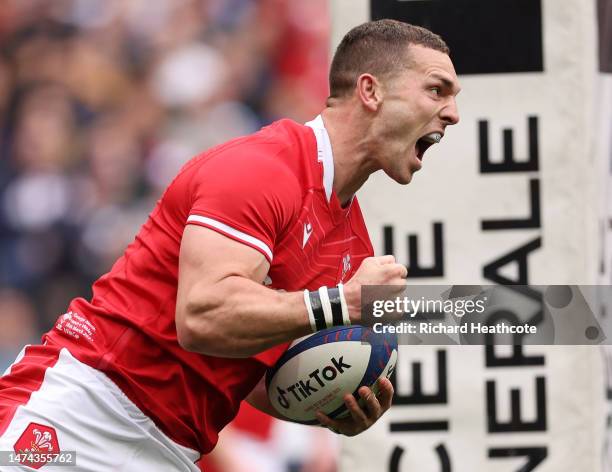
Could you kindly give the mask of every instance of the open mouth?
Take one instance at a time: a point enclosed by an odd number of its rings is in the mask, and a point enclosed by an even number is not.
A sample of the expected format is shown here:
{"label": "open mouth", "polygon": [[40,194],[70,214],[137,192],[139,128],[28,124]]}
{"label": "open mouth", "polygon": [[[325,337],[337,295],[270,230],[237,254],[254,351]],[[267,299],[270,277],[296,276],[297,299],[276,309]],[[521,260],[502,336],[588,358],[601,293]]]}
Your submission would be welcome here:
{"label": "open mouth", "polygon": [[443,134],[438,132],[434,132],[426,135],[420,138],[417,142],[415,147],[416,155],[419,160],[422,160],[423,157],[428,148],[434,144],[439,143],[442,138]]}

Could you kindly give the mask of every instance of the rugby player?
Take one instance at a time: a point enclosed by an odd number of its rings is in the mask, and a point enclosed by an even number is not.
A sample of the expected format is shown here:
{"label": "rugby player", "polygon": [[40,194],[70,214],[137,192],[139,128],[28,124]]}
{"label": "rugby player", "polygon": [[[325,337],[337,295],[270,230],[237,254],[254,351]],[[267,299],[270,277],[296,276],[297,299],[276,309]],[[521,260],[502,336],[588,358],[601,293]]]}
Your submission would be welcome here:
{"label": "rugby player", "polygon": [[[280,357],[290,341],[330,324],[321,314],[335,303],[343,315],[334,314],[333,324],[359,323],[361,285],[405,285],[407,270],[391,256],[373,257],[373,251],[355,194],[373,172],[381,170],[398,183],[407,184],[422,166],[424,154],[459,119],[455,99],[460,87],[443,39],[428,30],[392,20],[381,20],[357,26],[344,37],[335,54],[330,71],[330,95],[322,114],[305,125],[282,119],[252,135],[234,140],[206,151],[189,161],[174,179],[124,255],[94,284],[92,300],[75,299],[38,346],[27,346],[0,381],[0,450],[78,451],[77,470],[113,471],[120,470],[198,470],[193,462],[214,448],[219,431],[233,418],[244,398],[261,410],[273,413],[260,382],[266,369]],[[349,391],[344,398],[351,417],[336,421],[320,413],[319,422],[340,433],[354,436],[371,426],[390,406],[394,389],[387,379],[380,382],[378,396],[365,386],[358,391],[365,403],[362,409]],[[316,290],[323,286],[330,299]]]}

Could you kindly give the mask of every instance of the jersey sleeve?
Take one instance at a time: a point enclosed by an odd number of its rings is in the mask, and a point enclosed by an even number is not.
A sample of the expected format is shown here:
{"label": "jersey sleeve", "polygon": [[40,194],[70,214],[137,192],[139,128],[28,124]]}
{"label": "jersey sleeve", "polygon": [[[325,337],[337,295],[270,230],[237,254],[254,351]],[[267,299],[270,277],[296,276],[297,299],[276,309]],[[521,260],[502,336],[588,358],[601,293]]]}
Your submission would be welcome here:
{"label": "jersey sleeve", "polygon": [[250,153],[248,149],[240,151],[225,151],[209,158],[201,165],[194,177],[193,199],[187,222],[209,228],[259,251],[271,262],[273,257],[275,243],[297,213],[301,197],[301,188],[295,175],[277,155],[260,152]]}

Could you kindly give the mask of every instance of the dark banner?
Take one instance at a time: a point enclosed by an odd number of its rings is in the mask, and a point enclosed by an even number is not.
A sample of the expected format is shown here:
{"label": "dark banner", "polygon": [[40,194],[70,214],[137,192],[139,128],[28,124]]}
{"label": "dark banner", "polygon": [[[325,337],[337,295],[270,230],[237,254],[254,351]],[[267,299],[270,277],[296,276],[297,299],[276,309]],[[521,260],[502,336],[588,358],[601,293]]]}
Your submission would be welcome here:
{"label": "dark banner", "polygon": [[370,0],[371,19],[392,18],[428,28],[443,37],[451,49],[451,55],[458,74],[491,74],[523,72],[540,72],[544,70],[542,38],[542,0]]}
{"label": "dark banner", "polygon": [[612,73],[612,0],[598,0],[598,14],[599,36],[599,53],[600,71],[606,73]]}

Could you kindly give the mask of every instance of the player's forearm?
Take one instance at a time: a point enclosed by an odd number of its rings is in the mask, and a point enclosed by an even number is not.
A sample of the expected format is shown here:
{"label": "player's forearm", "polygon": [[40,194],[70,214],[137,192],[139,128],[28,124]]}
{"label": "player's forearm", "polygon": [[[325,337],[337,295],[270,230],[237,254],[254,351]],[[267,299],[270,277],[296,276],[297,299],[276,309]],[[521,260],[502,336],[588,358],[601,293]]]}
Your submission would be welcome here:
{"label": "player's forearm", "polygon": [[245,399],[245,401],[255,408],[264,413],[281,420],[287,420],[287,418],[283,417],[279,412],[275,410],[270,401],[268,396],[264,377]]}
{"label": "player's forearm", "polygon": [[187,350],[222,357],[248,357],[271,347],[308,334],[311,330],[302,292],[287,293],[272,290],[243,277],[230,276],[214,284],[194,286],[181,306],[180,301],[177,307],[177,330],[180,344]]}

